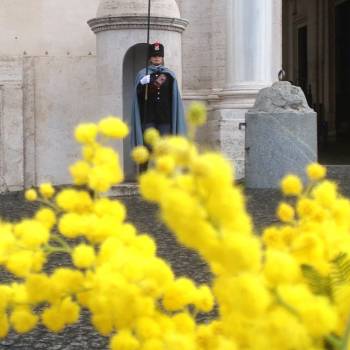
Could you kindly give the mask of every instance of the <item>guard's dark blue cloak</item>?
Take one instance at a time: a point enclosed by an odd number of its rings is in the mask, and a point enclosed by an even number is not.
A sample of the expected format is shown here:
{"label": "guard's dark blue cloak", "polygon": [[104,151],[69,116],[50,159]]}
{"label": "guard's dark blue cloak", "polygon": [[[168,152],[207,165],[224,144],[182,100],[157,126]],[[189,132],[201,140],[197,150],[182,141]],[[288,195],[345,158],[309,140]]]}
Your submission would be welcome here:
{"label": "guard's dark blue cloak", "polygon": [[[181,96],[178,87],[177,81],[174,72],[163,66],[158,66],[150,65],[148,68],[148,74],[152,74],[157,72],[162,73],[166,73],[172,76],[173,80],[172,99],[172,117],[171,130],[172,134],[186,134],[186,127],[184,115],[184,111]],[[131,138],[132,146],[143,145],[143,139],[139,106],[137,94],[137,87],[142,77],[146,75],[146,69],[144,68],[137,74],[135,82],[134,91],[131,120],[131,130],[132,128]]]}

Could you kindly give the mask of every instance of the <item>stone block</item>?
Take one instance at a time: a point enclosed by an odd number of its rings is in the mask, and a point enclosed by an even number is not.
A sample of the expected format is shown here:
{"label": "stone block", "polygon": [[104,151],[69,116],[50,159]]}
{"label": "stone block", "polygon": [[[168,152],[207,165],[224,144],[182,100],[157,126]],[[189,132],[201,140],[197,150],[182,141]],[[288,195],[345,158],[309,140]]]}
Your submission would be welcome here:
{"label": "stone block", "polygon": [[253,109],[246,114],[246,148],[245,181],[248,188],[278,188],[281,178],[288,173],[294,173],[305,180],[305,168],[307,164],[317,161],[317,137],[316,114],[307,104],[304,96],[300,89],[284,82],[274,84],[271,88],[263,89]]}
{"label": "stone block", "polygon": [[317,161],[317,114],[309,107],[304,94],[300,87],[294,86],[288,82],[281,81],[261,90],[258,95],[254,107],[246,115],[246,137],[245,150],[246,154],[245,179],[247,187],[254,188],[278,188],[281,178],[288,173],[294,173],[305,180],[305,168],[307,164]]}
{"label": "stone block", "polygon": [[305,179],[305,166],[310,163],[317,161],[316,113],[312,112],[306,113],[272,113],[274,114],[248,112],[246,116],[246,149],[245,182],[248,188],[278,188],[281,178],[288,173],[293,173],[298,175]]}
{"label": "stone block", "polygon": [[244,126],[245,118],[245,110],[233,110],[224,109],[215,111],[209,115],[209,120],[206,127],[207,142],[209,147],[215,150],[222,152],[226,157],[233,164],[235,172],[235,176],[236,180],[244,178],[244,162],[245,130]]}

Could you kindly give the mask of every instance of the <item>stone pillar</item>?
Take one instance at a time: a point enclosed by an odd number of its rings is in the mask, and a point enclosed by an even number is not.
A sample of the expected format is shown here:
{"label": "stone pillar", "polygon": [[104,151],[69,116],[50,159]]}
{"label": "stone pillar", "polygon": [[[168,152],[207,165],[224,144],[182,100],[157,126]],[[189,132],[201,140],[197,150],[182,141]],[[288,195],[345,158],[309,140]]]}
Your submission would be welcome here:
{"label": "stone pillar", "polygon": [[221,149],[235,165],[237,179],[244,177],[244,158],[245,114],[253,105],[258,92],[262,88],[269,86],[276,78],[281,65],[281,42],[282,28],[281,19],[282,13],[281,0],[227,0],[226,73],[225,87],[219,94],[220,101],[213,106],[213,115],[209,123],[209,127],[213,137],[219,139],[214,142],[219,145]]}
{"label": "stone pillar", "polygon": [[246,166],[245,185],[250,188],[278,188],[281,178],[288,173],[295,173],[306,181],[305,170],[307,164],[317,161],[317,129],[316,114],[308,105],[304,94],[300,87],[293,86],[288,81],[274,83],[271,87],[260,90],[253,109],[246,114]]}
{"label": "stone pillar", "polygon": [[24,133],[23,126],[24,121],[23,112],[23,62],[21,58],[2,58],[0,65],[0,192],[23,190],[24,184],[24,156],[23,137]]}
{"label": "stone pillar", "polygon": [[271,71],[272,47],[272,0],[227,0],[227,27],[226,76],[226,90],[230,92],[245,90],[253,90],[270,84],[273,79]]}

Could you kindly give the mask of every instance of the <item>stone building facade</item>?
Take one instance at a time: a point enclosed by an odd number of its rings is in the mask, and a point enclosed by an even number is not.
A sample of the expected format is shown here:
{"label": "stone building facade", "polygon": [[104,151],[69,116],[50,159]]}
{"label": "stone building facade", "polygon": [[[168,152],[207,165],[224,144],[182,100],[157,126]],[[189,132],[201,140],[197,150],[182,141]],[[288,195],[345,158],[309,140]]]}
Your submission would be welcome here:
{"label": "stone building facade", "polygon": [[95,17],[98,0],[0,0],[0,7],[0,187],[1,191],[18,190],[47,181],[52,181],[57,184],[69,182],[67,167],[77,156],[79,150],[72,137],[72,129],[79,121],[96,119],[96,39],[86,23],[87,19]]}
{"label": "stone building facade", "polygon": [[[95,120],[108,113],[121,114],[127,119],[130,82],[134,72],[144,61],[138,57],[143,51],[142,45],[146,40],[146,0],[0,0],[0,134],[0,187],[2,191],[23,189],[48,181],[58,184],[66,184],[71,181],[66,167],[79,156],[79,150],[72,137],[73,126],[82,121]],[[244,173],[244,120],[246,111],[253,105],[257,92],[277,79],[277,75],[282,65],[282,0],[152,0],[151,40],[160,40],[166,45],[166,65],[176,72],[182,87],[182,94],[186,105],[193,100],[201,100],[207,104],[209,113],[209,123],[201,132],[200,141],[222,150],[235,163],[237,178],[242,178]],[[119,146],[124,156],[124,166],[128,162],[125,144]],[[125,63],[133,61],[133,66]]]}

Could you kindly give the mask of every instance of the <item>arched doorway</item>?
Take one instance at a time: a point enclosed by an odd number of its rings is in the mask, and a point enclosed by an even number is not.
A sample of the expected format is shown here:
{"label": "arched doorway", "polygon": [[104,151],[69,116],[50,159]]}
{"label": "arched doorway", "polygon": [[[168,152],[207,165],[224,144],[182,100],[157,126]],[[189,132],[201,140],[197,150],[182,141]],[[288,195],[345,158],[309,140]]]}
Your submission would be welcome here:
{"label": "arched doorway", "polygon": [[[128,49],[124,57],[123,66],[123,113],[124,119],[129,125],[131,128],[131,116],[132,104],[134,95],[135,83],[135,78],[138,71],[145,67],[146,63],[147,55],[147,43],[140,43],[135,45]],[[130,137],[124,140],[124,144],[123,150],[124,156],[124,169],[125,179],[128,181],[134,181],[136,173],[136,167],[133,163],[130,156],[131,146],[131,139]]]}

